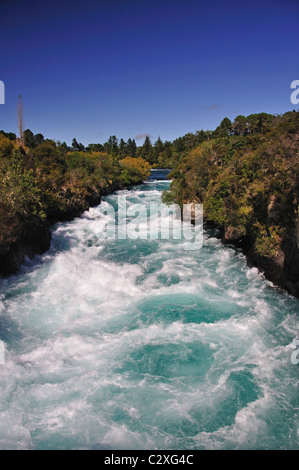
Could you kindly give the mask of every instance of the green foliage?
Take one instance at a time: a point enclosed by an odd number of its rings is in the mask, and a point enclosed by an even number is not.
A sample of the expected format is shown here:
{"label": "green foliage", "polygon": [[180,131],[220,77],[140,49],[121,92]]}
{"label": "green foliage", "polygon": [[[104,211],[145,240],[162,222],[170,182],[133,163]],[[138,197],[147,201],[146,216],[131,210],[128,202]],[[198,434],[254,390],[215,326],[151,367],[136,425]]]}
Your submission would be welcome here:
{"label": "green foliage", "polygon": [[136,184],[148,178],[151,172],[149,163],[143,159],[139,157],[139,158],[126,157],[125,159],[121,160],[120,165],[122,167],[121,178],[124,184],[128,185],[129,184]]}
{"label": "green foliage", "polygon": [[104,151],[112,155],[117,155],[118,153],[119,148],[118,144],[118,140],[115,135],[109,137],[108,141],[104,143]]}
{"label": "green foliage", "polygon": [[134,157],[136,156],[137,146],[135,140],[136,139],[131,140],[130,137],[127,142],[126,148],[127,154],[127,156]]}
{"label": "green foliage", "polygon": [[84,151],[85,149],[84,145],[82,143],[78,143],[76,139],[74,138],[72,141],[72,149],[75,151]]}
{"label": "green foliage", "polygon": [[147,178],[150,172],[150,165],[142,159],[127,157],[120,161],[116,155],[103,152],[103,146],[90,146],[88,151],[74,140],[71,152],[67,145],[44,139],[41,134],[34,136],[32,132],[27,129],[25,147],[17,147],[16,141],[11,141],[4,133],[0,133],[0,201],[0,252],[11,243],[21,238],[24,224],[33,224],[53,223],[59,220],[70,219],[79,214],[90,206],[100,202],[101,196],[126,185],[138,183]]}
{"label": "green foliage", "polygon": [[273,226],[267,227],[260,224],[256,222],[255,227],[257,234],[255,248],[257,254],[263,257],[275,258],[279,250],[282,240],[283,236],[283,232],[279,226]]}
{"label": "green foliage", "polygon": [[233,128],[231,120],[229,118],[225,117],[220,124],[213,133],[213,136],[218,137],[223,137],[231,135],[233,132]]}
{"label": "green foliage", "polygon": [[24,142],[26,147],[32,148],[36,147],[36,143],[34,134],[33,133],[30,129],[26,129],[24,132]]}
{"label": "green foliage", "polygon": [[11,142],[8,137],[4,136],[5,135],[0,134],[0,158],[2,158],[10,156],[12,152],[13,148],[13,146]]}
{"label": "green foliage", "polygon": [[47,218],[43,208],[43,197],[41,188],[37,186],[32,170],[28,170],[25,168],[23,156],[19,150],[14,150],[9,166],[8,163],[1,167],[0,180],[1,183],[0,188],[1,199],[2,203],[6,205],[12,215],[18,215],[27,220],[34,216],[43,219]]}
{"label": "green foliage", "polygon": [[0,136],[2,136],[6,137],[11,141],[15,141],[16,139],[16,134],[14,133],[10,133],[12,132],[7,133],[2,130],[0,130]]}
{"label": "green foliage", "polygon": [[33,134],[28,128],[25,132],[25,147],[18,147],[15,134],[0,131],[0,250],[3,239],[13,241],[21,230],[20,220],[26,221],[35,220],[50,223],[77,215],[90,206],[99,202],[102,195],[130,184],[138,184],[149,176],[151,167],[160,168],[173,168],[169,176],[172,180],[170,189],[163,194],[163,201],[169,203],[199,202],[204,204],[205,219],[222,227],[237,227],[238,231],[254,237],[258,253],[263,256],[274,256],[279,248],[286,227],[293,227],[298,209],[299,165],[298,151],[299,137],[299,113],[294,111],[281,116],[275,116],[265,113],[253,114],[249,116],[237,116],[233,122],[225,117],[214,132],[200,130],[178,138],[172,142],[162,141],[159,136],[153,145],[147,136],[142,146],[137,147],[134,139],[123,140],[111,135],[105,144],[91,144],[86,147],[73,138],[71,149],[66,143],[45,139],[42,134]]}
{"label": "green foliage", "polygon": [[25,147],[32,148],[34,148],[44,143],[44,136],[41,134],[40,133],[35,135],[33,133],[30,129],[26,129],[24,132],[24,141]]}
{"label": "green foliage", "polygon": [[298,209],[299,189],[299,158],[298,154],[299,132],[299,112],[293,112],[279,117],[263,113],[246,117],[238,115],[232,125],[233,133],[222,132],[225,127],[229,128],[229,123],[226,119],[216,130],[212,139],[208,139],[192,149],[170,175],[173,180],[169,190],[164,193],[163,200],[169,203],[174,202],[181,203],[193,201],[203,203],[205,219],[223,228],[232,226],[256,240],[256,250],[259,255],[271,257],[275,256],[280,248],[285,229],[294,227]]}

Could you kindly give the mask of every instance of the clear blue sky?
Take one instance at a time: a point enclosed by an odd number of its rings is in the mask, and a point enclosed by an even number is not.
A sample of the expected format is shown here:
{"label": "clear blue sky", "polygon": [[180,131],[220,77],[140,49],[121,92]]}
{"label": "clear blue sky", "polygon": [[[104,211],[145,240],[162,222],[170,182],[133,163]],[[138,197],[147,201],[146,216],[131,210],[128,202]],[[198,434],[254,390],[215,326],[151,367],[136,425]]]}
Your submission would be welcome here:
{"label": "clear blue sky", "polygon": [[238,113],[246,115],[259,112],[282,113],[295,108],[290,101],[290,83],[299,77],[299,0],[252,0],[247,2],[231,0],[220,1],[166,0],[136,1],[54,0],[50,2],[25,0],[0,0],[0,80],[4,81],[6,89],[6,104],[0,106],[0,129],[17,132],[16,106],[18,94],[22,94],[25,114],[25,127],[46,137],[71,143],[73,137],[85,144],[105,141],[112,134],[125,139],[140,137],[136,144],[142,144],[144,134],[150,134],[153,141],[160,135],[163,140],[169,140],[200,129],[214,129],[226,115],[232,120]]}

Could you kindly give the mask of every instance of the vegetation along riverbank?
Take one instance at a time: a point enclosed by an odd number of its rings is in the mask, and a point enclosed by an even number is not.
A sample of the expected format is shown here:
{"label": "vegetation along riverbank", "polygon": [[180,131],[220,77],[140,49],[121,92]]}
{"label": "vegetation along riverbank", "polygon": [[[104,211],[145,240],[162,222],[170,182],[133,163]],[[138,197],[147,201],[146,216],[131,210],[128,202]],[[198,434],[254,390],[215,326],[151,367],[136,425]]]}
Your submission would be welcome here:
{"label": "vegetation along riverbank", "polygon": [[171,142],[158,139],[153,143],[147,135],[142,146],[137,147],[135,140],[124,141],[112,135],[104,144],[91,144],[87,147],[73,139],[72,146],[44,138],[41,134],[34,135],[29,129],[25,130],[22,146],[14,133],[0,132],[0,274],[5,276],[16,272],[25,257],[43,253],[49,248],[51,237],[50,225],[58,221],[71,220],[90,207],[99,204],[102,196],[132,184],[140,183],[149,176],[151,168],[172,168],[170,189],[164,192],[163,201],[169,203],[203,203],[205,222],[221,229],[222,242],[240,247],[246,254],[249,264],[262,270],[266,277],[299,298],[299,230],[298,213],[299,161],[298,152],[299,130],[299,112],[292,111],[281,115],[262,113],[236,117],[233,123],[226,117],[214,131],[202,130],[187,134]]}

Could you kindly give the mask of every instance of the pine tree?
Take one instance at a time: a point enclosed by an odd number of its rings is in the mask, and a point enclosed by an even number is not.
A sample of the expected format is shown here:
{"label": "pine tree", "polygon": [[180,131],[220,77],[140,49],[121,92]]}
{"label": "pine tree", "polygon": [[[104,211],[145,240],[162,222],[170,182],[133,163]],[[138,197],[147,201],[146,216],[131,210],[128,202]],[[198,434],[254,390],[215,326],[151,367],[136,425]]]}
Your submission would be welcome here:
{"label": "pine tree", "polygon": [[119,153],[121,157],[124,157],[126,154],[127,145],[123,138],[120,139],[119,148]]}
{"label": "pine tree", "polygon": [[149,136],[146,136],[142,147],[142,151],[141,153],[142,157],[150,163],[153,163],[153,149],[151,141]]}
{"label": "pine tree", "polygon": [[127,142],[127,154],[131,157],[136,157],[136,153],[137,147],[135,140],[136,139],[131,140],[130,137]]}

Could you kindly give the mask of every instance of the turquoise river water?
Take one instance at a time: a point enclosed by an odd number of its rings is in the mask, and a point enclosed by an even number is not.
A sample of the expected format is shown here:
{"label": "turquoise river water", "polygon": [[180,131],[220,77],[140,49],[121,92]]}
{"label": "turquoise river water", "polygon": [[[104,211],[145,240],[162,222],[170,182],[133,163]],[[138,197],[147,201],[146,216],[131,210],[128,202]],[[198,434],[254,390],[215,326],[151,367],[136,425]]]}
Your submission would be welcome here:
{"label": "turquoise river water", "polygon": [[299,300],[274,287],[254,268],[248,268],[243,253],[229,246],[223,246],[212,230],[205,230],[203,248],[187,252],[184,240],[100,240],[96,229],[106,216],[102,212],[108,204],[116,206],[118,195],[125,195],[129,204],[161,201],[161,191],[169,187],[165,172],[157,171],[142,185],[107,196],[102,203],[71,222],[57,224],[53,229],[52,247],[44,256],[26,262],[19,273],[0,282],[0,336],[5,348],[5,361],[0,366],[0,449],[298,449],[298,361],[293,360],[297,335]]}

